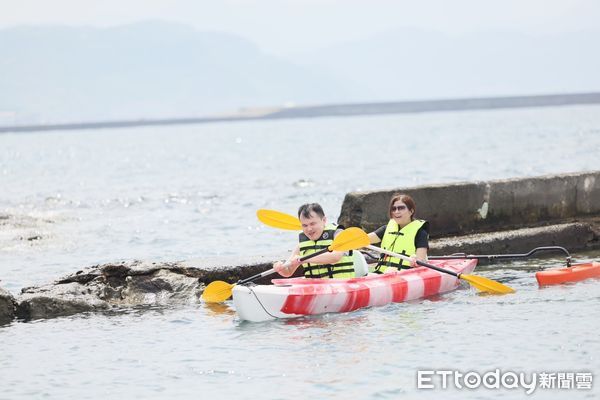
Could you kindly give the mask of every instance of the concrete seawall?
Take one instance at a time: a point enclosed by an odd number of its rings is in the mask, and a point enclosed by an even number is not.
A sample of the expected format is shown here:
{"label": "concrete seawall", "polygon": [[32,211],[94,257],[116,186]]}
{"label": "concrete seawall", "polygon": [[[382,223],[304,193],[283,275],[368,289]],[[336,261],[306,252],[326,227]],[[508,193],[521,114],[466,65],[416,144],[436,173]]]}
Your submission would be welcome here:
{"label": "concrete seawall", "polygon": [[[346,195],[338,222],[345,226],[359,226],[369,232],[388,222],[387,212],[390,198],[396,193],[406,193],[413,197],[417,205],[417,217],[430,221],[430,235],[432,239],[460,236],[464,244],[460,251],[481,252],[482,248],[495,250],[489,246],[471,246],[474,235],[489,232],[505,234],[503,240],[495,239],[498,251],[510,249],[520,251],[527,247],[538,245],[559,245],[563,242],[573,250],[600,247],[598,237],[600,230],[600,171],[529,178],[428,186],[379,191],[350,193]],[[432,250],[451,251],[450,247],[441,244],[449,241],[432,241]],[[551,243],[547,243],[549,231],[555,232]],[[454,237],[453,242],[460,242],[460,238]],[[516,238],[508,241],[508,237]]]}

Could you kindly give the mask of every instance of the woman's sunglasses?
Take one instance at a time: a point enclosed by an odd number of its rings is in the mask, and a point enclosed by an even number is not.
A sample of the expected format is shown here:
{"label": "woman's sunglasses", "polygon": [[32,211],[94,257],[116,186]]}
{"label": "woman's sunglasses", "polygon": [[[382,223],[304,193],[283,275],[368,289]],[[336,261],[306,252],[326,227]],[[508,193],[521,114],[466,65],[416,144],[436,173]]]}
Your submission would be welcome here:
{"label": "woman's sunglasses", "polygon": [[405,205],[401,205],[399,206],[392,206],[391,209],[392,212],[399,211],[401,211],[407,209],[407,206]]}

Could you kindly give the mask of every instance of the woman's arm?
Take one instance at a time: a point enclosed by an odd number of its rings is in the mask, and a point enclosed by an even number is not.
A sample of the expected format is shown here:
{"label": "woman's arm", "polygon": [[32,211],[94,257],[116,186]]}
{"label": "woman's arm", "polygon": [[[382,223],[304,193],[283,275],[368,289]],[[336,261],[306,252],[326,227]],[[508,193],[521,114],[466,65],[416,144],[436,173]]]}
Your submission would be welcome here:
{"label": "woman's arm", "polygon": [[427,253],[428,249],[426,248],[417,248],[416,251],[416,258],[420,261],[426,262],[427,260]]}
{"label": "woman's arm", "polygon": [[384,225],[379,228],[373,232],[369,233],[368,235],[371,244],[376,244],[381,242],[383,237],[384,236],[387,225]]}
{"label": "woman's arm", "polygon": [[369,239],[371,244],[376,244],[381,242],[381,238],[379,238],[375,232],[372,232],[368,234]]}

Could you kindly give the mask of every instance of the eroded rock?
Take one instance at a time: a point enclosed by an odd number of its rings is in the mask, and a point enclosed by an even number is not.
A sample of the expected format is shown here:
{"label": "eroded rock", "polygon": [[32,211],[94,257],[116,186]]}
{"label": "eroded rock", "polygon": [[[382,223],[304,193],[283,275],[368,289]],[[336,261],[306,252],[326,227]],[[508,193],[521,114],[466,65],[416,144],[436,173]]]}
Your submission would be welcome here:
{"label": "eroded rock", "polygon": [[213,280],[224,280],[231,282],[259,273],[271,267],[272,261],[256,260],[251,264],[244,263],[239,260],[231,260],[231,266],[223,266],[223,259],[205,260],[191,262],[163,262],[133,261],[98,265],[83,269],[49,284],[21,289],[23,293],[18,297],[17,316],[26,320],[66,316],[84,312],[109,310],[115,308],[143,306],[194,304],[200,302],[200,297],[206,285]]}
{"label": "eroded rock", "polygon": [[12,294],[8,291],[0,287],[0,325],[6,324],[10,322],[14,319],[17,305],[16,301]]}

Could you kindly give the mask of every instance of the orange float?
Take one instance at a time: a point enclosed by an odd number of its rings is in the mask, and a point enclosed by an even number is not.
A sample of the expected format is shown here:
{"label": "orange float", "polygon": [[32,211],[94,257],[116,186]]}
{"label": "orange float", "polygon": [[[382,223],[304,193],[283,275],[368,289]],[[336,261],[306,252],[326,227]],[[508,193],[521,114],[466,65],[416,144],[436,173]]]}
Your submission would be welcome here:
{"label": "orange float", "polygon": [[596,262],[591,263],[575,264],[567,268],[554,269],[536,272],[536,278],[540,286],[559,284],[569,282],[574,282],[592,278],[600,278],[600,263]]}

